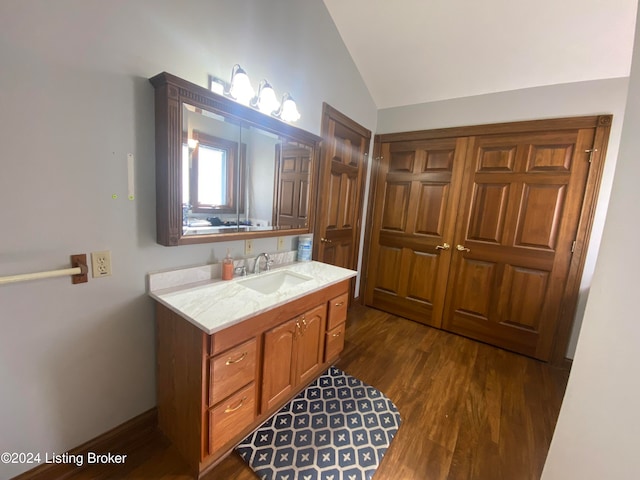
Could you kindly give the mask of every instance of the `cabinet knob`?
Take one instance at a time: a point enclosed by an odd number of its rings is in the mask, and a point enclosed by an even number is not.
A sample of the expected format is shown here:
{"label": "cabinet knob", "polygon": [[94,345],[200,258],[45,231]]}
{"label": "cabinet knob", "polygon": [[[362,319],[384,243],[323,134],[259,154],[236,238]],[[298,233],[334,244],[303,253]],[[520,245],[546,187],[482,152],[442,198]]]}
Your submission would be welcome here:
{"label": "cabinet knob", "polygon": [[320,238],[322,239],[320,239],[322,243],[332,243],[332,240],[322,237]]}
{"label": "cabinet knob", "polygon": [[344,305],[344,301],[340,301],[342,302],[339,302],[333,305],[336,307],[340,307]]}

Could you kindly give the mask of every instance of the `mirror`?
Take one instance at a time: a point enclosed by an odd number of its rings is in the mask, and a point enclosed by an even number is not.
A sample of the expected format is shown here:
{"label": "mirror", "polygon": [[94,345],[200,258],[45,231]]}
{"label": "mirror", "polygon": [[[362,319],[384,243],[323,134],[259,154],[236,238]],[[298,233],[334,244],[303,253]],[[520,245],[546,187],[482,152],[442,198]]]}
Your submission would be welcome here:
{"label": "mirror", "polygon": [[314,188],[316,175],[319,137],[311,134],[169,74],[163,73],[150,79],[156,90],[156,168],[157,232],[158,244],[175,245],[283,235],[309,233],[315,207]]}

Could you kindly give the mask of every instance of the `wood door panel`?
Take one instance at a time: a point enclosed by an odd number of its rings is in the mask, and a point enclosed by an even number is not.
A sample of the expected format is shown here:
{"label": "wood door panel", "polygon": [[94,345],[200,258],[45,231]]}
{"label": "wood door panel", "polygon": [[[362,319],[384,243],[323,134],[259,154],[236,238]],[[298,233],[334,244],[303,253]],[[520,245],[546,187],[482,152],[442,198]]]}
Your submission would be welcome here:
{"label": "wood door panel", "polygon": [[499,303],[497,316],[502,323],[514,326],[537,333],[539,332],[541,314],[544,303],[549,281],[549,272],[510,265],[506,265],[502,282],[502,290]]}
{"label": "wood door panel", "polygon": [[510,172],[514,171],[515,164],[516,148],[513,144],[508,146],[492,147],[480,147],[478,153],[478,163],[477,172]]}
{"label": "wood door panel", "polygon": [[283,216],[287,216],[292,217],[294,213],[294,206],[296,205],[295,198],[295,182],[291,180],[282,180],[281,183],[280,213]]}
{"label": "wood door panel", "polygon": [[373,286],[376,290],[380,290],[397,295],[399,291],[401,269],[399,267],[402,262],[402,249],[389,247],[385,246],[381,246],[379,250],[378,265]]}
{"label": "wood door panel", "polygon": [[471,210],[468,229],[468,233],[466,239],[500,244],[502,242],[506,217],[508,200],[510,191],[510,185],[505,183],[475,183],[474,190],[470,210]]}
{"label": "wood door panel", "polygon": [[424,302],[432,305],[434,301],[435,297],[437,282],[437,276],[439,264],[439,255],[435,253],[414,251],[410,251],[409,274],[409,279],[407,287],[407,298],[413,300]]}
{"label": "wood door panel", "polygon": [[436,148],[432,150],[427,150],[424,165],[422,169],[422,173],[437,171],[444,171],[451,172],[453,168],[453,164],[455,151],[453,148],[449,148],[440,150]]}
{"label": "wood door panel", "polygon": [[402,151],[395,151],[391,153],[388,165],[388,173],[412,173],[414,170],[415,161],[416,157],[416,150],[404,150]]}
{"label": "wood door panel", "polygon": [[409,202],[411,187],[411,182],[405,182],[397,183],[387,182],[385,188],[384,198],[382,206],[382,220],[381,229],[403,232],[407,229],[407,219],[409,211]]}
{"label": "wood door panel", "polygon": [[451,294],[455,297],[455,307],[454,315],[459,314],[472,315],[487,320],[490,315],[491,299],[496,281],[496,264],[491,262],[481,261],[465,258],[460,263],[459,269],[456,276],[455,289]]}
{"label": "wood door panel", "polygon": [[420,184],[420,192],[416,212],[417,212],[415,225],[413,233],[421,235],[428,235],[440,237],[444,236],[444,229],[446,208],[449,197],[449,183],[427,183],[425,182]]}
{"label": "wood door panel", "polygon": [[296,367],[298,384],[303,384],[309,382],[323,361],[326,317],[327,304],[323,304],[306,313],[299,319],[302,326],[301,332],[296,339],[297,361]]}
{"label": "wood door panel", "polygon": [[524,185],[514,245],[532,247],[551,250],[555,250],[559,229],[559,224],[562,218],[562,213],[566,196],[566,185],[531,184],[529,183]]}
{"label": "wood door panel", "polygon": [[574,144],[571,143],[563,145],[530,145],[528,155],[526,172],[570,172],[574,148]]}
{"label": "wood door panel", "polygon": [[266,411],[278,403],[292,391],[294,384],[293,376],[295,365],[295,360],[293,356],[296,327],[295,321],[290,321],[266,332],[264,336],[263,366],[262,401],[262,412]]}
{"label": "wood door panel", "polygon": [[350,263],[353,253],[353,245],[349,238],[341,242],[337,239],[333,239],[330,244],[325,244],[324,249],[324,262],[327,263],[345,268],[351,268]]}

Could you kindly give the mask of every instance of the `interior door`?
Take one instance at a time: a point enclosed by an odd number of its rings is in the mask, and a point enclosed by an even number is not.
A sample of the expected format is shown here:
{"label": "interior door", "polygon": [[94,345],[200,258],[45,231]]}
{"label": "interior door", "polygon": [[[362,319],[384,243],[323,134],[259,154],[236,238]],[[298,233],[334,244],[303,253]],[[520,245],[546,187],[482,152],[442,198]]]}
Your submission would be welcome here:
{"label": "interior door", "polygon": [[274,211],[273,224],[279,227],[301,228],[308,227],[309,179],[312,153],[310,149],[293,145],[285,145],[281,147],[281,154],[276,164],[278,183],[277,187],[276,204]]}
{"label": "interior door", "polygon": [[366,167],[366,162],[371,136],[371,132],[324,103],[322,129],[322,148],[319,186],[318,191],[318,214],[316,220],[314,247],[314,258],[320,261],[345,268],[357,269],[357,263],[362,211],[362,200]]}
{"label": "interior door", "polygon": [[578,228],[589,169],[589,158],[594,139],[594,129],[577,129],[558,132],[483,136],[471,139],[462,188],[461,213],[458,218],[454,243],[452,247],[452,263],[447,290],[448,294],[443,328],[453,332],[544,360],[550,356]]}
{"label": "interior door", "polygon": [[375,190],[374,213],[365,298],[366,304],[387,311],[436,327],[441,326],[457,209],[467,143],[466,137],[445,139],[382,143]]}

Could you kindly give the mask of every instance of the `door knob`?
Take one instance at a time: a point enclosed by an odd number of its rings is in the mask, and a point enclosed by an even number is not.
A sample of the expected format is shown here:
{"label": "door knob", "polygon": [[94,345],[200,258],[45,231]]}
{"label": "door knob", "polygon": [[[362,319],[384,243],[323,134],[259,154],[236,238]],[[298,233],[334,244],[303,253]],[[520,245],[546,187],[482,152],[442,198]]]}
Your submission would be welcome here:
{"label": "door knob", "polygon": [[450,245],[447,243],[442,244],[444,245],[438,245],[434,248],[437,250],[448,250],[450,249]]}
{"label": "door knob", "polygon": [[456,247],[457,250],[459,251],[470,252],[470,249],[465,247],[462,245],[458,244]]}
{"label": "door knob", "polygon": [[332,243],[332,240],[322,237],[321,239],[320,239],[322,243]]}

